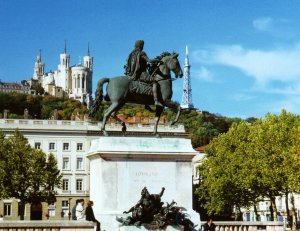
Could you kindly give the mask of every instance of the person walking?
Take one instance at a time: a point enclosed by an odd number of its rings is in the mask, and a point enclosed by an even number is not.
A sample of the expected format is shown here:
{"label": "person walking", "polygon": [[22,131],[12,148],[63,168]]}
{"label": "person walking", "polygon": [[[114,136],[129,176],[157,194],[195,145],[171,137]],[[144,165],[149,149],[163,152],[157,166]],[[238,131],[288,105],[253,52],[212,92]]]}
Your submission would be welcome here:
{"label": "person walking", "polygon": [[84,206],[84,199],[80,199],[76,207],[76,220],[85,220]]}

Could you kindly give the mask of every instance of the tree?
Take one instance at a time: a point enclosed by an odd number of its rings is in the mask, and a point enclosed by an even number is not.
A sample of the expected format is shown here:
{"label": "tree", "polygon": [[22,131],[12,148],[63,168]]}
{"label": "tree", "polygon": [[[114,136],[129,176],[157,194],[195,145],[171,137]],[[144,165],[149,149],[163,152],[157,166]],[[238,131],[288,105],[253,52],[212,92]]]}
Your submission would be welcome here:
{"label": "tree", "polygon": [[25,204],[29,203],[55,200],[55,187],[60,187],[60,181],[61,177],[60,172],[57,167],[57,164],[53,154],[46,155],[44,152],[33,148],[29,145],[27,139],[22,135],[20,131],[16,130],[13,135],[3,140],[4,151],[1,153],[6,164],[3,169],[4,176],[2,188],[1,187],[2,194],[2,198],[15,198],[20,199],[20,219],[24,220],[24,212]]}
{"label": "tree", "polygon": [[243,161],[246,161],[245,156],[245,147],[248,142],[248,136],[250,129],[247,123],[242,122],[238,124],[236,122],[229,130],[228,132],[220,135],[212,141],[207,150],[207,157],[199,168],[202,181],[196,192],[209,214],[218,214],[229,206],[231,207],[235,205],[238,209],[245,206],[247,207],[251,205],[253,201],[253,196],[254,192],[248,190],[247,182],[244,177],[250,174],[250,170],[247,171],[247,168],[243,168]]}
{"label": "tree", "polygon": [[300,158],[294,152],[299,135],[299,117],[282,110],[281,115],[276,115],[268,114],[265,119],[257,121],[253,123],[253,129],[251,135],[251,144],[250,149],[254,158],[259,159],[259,164],[256,169],[260,182],[259,187],[263,188],[265,193],[260,196],[265,197],[269,197],[271,202],[270,210],[271,214],[271,220],[277,220],[277,210],[275,202],[275,197],[281,195],[285,195],[286,201],[286,211],[289,211],[288,204],[289,193],[290,193],[297,188],[299,191],[299,182],[294,184],[293,180],[295,177],[299,180],[300,162],[298,161],[293,161]]}
{"label": "tree", "polygon": [[271,214],[271,220],[275,220],[277,212],[275,201],[275,197],[281,195],[286,195],[287,212],[288,210],[288,199],[290,192],[300,192],[300,159],[299,155],[300,139],[300,122],[299,117],[287,112],[283,110],[280,115],[276,115],[268,114],[265,119],[259,119],[250,124],[246,122],[241,122],[232,126],[227,133],[220,135],[212,141],[207,150],[207,158],[203,163],[199,169],[202,176],[203,180],[197,192],[203,202],[203,206],[207,209],[209,213],[217,213],[223,210],[226,205],[233,205],[237,208],[253,206],[256,212],[256,203],[265,198],[269,198],[271,202],[270,210]]}

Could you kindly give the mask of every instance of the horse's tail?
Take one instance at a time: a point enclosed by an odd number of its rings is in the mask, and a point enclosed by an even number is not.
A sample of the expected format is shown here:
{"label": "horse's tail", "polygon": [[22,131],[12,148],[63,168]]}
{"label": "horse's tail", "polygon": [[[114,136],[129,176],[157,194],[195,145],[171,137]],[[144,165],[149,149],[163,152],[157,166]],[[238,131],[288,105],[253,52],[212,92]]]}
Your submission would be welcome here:
{"label": "horse's tail", "polygon": [[109,82],[110,79],[108,78],[103,78],[98,81],[96,90],[95,95],[95,99],[90,111],[89,115],[92,117],[97,111],[100,106],[101,103],[103,99],[103,86],[104,84]]}

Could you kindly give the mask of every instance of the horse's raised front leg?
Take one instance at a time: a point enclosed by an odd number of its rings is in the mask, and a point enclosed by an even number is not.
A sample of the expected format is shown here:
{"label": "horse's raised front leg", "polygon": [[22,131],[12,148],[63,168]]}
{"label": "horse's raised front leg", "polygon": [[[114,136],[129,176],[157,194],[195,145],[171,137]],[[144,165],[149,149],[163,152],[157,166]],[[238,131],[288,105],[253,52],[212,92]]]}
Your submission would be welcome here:
{"label": "horse's raised front leg", "polygon": [[106,130],[105,131],[105,126],[108,118],[109,118],[112,113],[118,111],[123,105],[123,103],[117,102],[113,102],[110,106],[104,113],[102,123],[101,130],[105,136],[108,136],[108,134]]}
{"label": "horse's raised front leg", "polygon": [[181,108],[179,104],[170,100],[166,100],[165,103],[166,106],[170,108],[172,108],[176,110],[177,110],[177,112],[174,120],[170,122],[170,125],[173,125],[178,122],[179,117],[181,113]]}

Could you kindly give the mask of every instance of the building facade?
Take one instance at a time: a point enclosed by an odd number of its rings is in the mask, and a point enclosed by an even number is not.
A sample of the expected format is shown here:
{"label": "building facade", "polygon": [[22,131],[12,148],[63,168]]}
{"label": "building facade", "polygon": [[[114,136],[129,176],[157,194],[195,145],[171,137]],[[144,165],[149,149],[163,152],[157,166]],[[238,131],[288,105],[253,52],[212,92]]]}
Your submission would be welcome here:
{"label": "building facade", "polygon": [[70,56],[67,52],[66,45],[64,51],[64,52],[60,54],[60,62],[57,69],[58,70],[47,72],[46,73],[44,69],[45,65],[42,61],[41,51],[39,51],[34,67],[34,71],[32,79],[28,81],[31,86],[36,84],[40,84],[44,88],[47,93],[56,97],[67,97],[76,99],[83,103],[87,104],[88,108],[92,102],[92,87],[93,65],[93,58],[90,54],[89,47],[87,54],[83,58],[83,62],[76,65],[70,66]]}
{"label": "building facade", "polygon": [[35,91],[31,89],[30,88],[29,84],[23,81],[20,83],[9,83],[1,82],[1,79],[0,81],[0,92],[9,93],[17,92],[18,93],[31,94],[35,94]]}
{"label": "building facade", "polygon": [[[28,140],[29,144],[34,148],[43,150],[46,153],[53,153],[57,159],[58,167],[63,175],[61,188],[56,190],[57,192],[56,202],[52,204],[43,203],[35,204],[27,204],[25,208],[25,220],[44,219],[58,220],[63,219],[69,219],[69,212],[75,204],[76,199],[82,198],[87,202],[89,198],[89,191],[91,186],[89,180],[90,173],[89,170],[89,162],[86,156],[90,148],[92,139],[99,139],[101,123],[96,122],[80,121],[42,120],[31,120],[0,119],[0,128],[6,135],[10,135],[15,129],[19,129]],[[19,220],[19,208],[17,199],[11,198],[0,201],[0,214],[4,215],[4,220]],[[126,136],[151,136],[153,129],[153,125],[131,124],[127,124],[127,131]],[[158,130],[163,137],[172,137],[176,136],[187,137],[183,125],[173,126],[159,125]],[[121,123],[112,123],[107,125],[107,131],[114,135],[123,136]]]}

